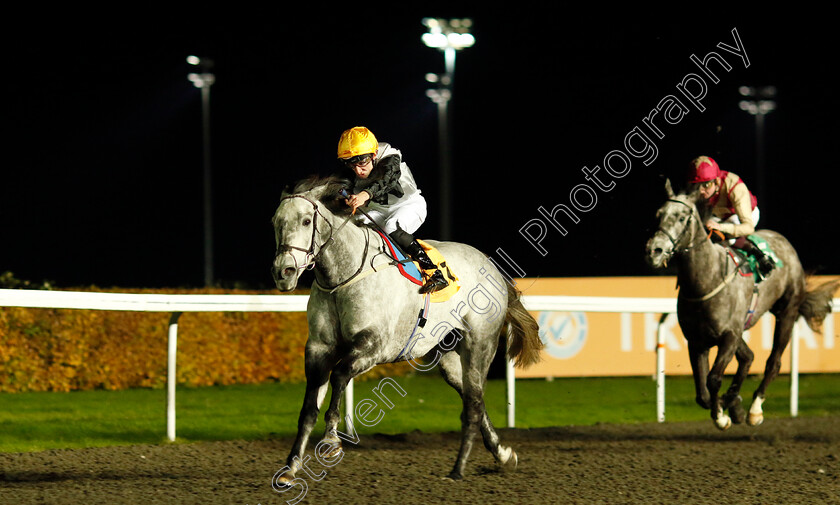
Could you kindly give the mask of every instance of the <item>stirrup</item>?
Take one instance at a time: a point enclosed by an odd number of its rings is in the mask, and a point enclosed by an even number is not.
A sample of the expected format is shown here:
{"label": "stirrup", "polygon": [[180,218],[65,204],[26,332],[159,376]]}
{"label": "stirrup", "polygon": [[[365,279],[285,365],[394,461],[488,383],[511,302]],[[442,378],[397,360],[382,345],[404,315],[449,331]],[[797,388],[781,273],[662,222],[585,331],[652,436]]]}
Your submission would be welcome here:
{"label": "stirrup", "polygon": [[446,287],[448,283],[444,277],[440,270],[435,270],[435,272],[425,281],[424,285],[419,289],[420,294],[433,293],[442,289]]}
{"label": "stirrup", "polygon": [[757,261],[758,265],[758,269],[762,277],[765,279],[770,272],[775,269],[775,264],[772,259],[764,255]]}

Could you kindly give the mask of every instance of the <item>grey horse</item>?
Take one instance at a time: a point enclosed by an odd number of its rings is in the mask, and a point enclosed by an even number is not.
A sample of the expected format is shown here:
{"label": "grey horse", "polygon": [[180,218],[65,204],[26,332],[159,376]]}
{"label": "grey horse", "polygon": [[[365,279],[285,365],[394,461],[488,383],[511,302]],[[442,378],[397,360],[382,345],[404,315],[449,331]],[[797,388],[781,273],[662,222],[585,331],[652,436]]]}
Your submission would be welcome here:
{"label": "grey horse", "polygon": [[[278,289],[285,292],[295,288],[304,269],[314,269],[314,280],[307,308],[309,334],[305,349],[306,392],[299,418],[297,435],[282,475],[276,476],[274,483],[289,486],[301,466],[309,438],[329,385],[333,388],[325,419],[325,435],[315,452],[335,458],[341,455],[341,441],[338,433],[340,399],[350,380],[379,364],[408,360],[418,369],[427,370],[437,364],[446,382],[459,392],[463,402],[461,447],[449,478],[461,479],[476,435],[482,433],[484,444],[504,470],[516,467],[518,457],[511,448],[502,446],[486,412],[483,395],[487,373],[502,334],[507,331],[508,355],[522,367],[538,362],[542,346],[536,321],[522,306],[519,295],[482,252],[460,243],[427,241],[442,253],[449,268],[459,280],[460,290],[448,300],[429,304],[420,329],[418,323],[425,301],[415,285],[401,275],[388,248],[373,228],[359,223],[339,196],[345,180],[312,178],[300,182],[291,193],[284,192],[273,219],[277,250],[271,271]],[[327,443],[331,451],[323,450]]]}
{"label": "grey horse", "polygon": [[[772,270],[766,279],[756,284],[752,275],[741,275],[733,255],[723,246],[712,242],[705,230],[705,215],[697,207],[699,193],[675,194],[668,180],[666,186],[667,200],[657,211],[659,227],[646,244],[647,261],[653,268],[662,268],[673,258],[678,270],[677,278],[680,288],[677,307],[679,324],[686,339],[695,385],[697,404],[711,410],[711,417],[719,429],[727,429],[732,422],[759,425],[764,420],[762,407],[766,389],[779,373],[782,353],[790,340],[794,324],[801,315],[816,332],[830,310],[832,293],[838,288],[838,281],[830,281],[811,290],[807,289],[806,277],[796,251],[782,235],[770,230],[760,230],[755,233],[767,241],[783,265]],[[767,310],[776,317],[772,349],[766,363],[762,381],[754,393],[748,417],[741,405],[740,388],[749,371],[754,355],[742,338],[743,331],[754,325]],[[719,395],[724,373],[734,355],[739,365],[726,394]],[[718,350],[713,366],[709,370],[709,349],[716,346]]]}

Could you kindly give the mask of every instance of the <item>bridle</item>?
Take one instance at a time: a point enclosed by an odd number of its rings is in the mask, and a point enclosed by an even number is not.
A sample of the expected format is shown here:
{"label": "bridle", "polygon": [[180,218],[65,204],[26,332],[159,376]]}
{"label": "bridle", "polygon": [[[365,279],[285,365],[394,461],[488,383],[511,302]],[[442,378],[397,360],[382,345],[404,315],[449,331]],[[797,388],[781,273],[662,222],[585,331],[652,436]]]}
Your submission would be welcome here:
{"label": "bridle", "polygon": [[[310,270],[314,268],[319,257],[333,241],[335,237],[350,220],[353,216],[349,215],[338,228],[333,228],[331,221],[326,218],[321,212],[317,203],[303,195],[297,194],[283,197],[280,202],[294,198],[299,198],[304,200],[313,206],[312,225],[312,232],[309,247],[305,248],[292,245],[278,243],[275,258],[281,254],[289,254],[293,259],[295,263],[295,268],[297,271]],[[315,251],[316,245],[316,235],[318,234],[317,219],[318,215],[330,228],[329,237],[318,248],[317,252]],[[366,242],[362,259],[359,269],[348,279],[333,287],[336,288],[348,282],[361,272],[365,264],[369,242],[368,234],[364,234]],[[305,260],[303,265],[298,265],[295,256],[290,253],[291,249],[305,253]]]}
{"label": "bridle", "polygon": [[[688,230],[692,220],[696,218],[695,208],[687,203],[676,199],[670,199],[667,201],[678,203],[685,206],[691,210],[688,221],[679,235],[675,238],[666,230],[660,226],[657,232],[663,233],[672,243],[675,247],[667,254],[666,262],[671,259],[675,254],[688,252],[708,238],[703,233],[699,234],[699,239],[688,246],[683,248],[677,248],[678,244],[682,241],[684,235]],[[725,277],[719,285],[708,293],[699,297],[684,297],[681,290],[680,294],[680,299],[684,301],[693,302],[700,302],[708,300],[717,295],[727,285],[733,280],[738,271],[737,266],[729,275]]]}
{"label": "bridle", "polygon": [[693,220],[695,219],[695,209],[687,203],[676,199],[670,199],[667,201],[678,203],[687,207],[690,211],[687,222],[680,233],[675,237],[660,225],[658,229],[655,233],[661,232],[663,234],[670,240],[673,246],[670,252],[666,253],[667,258],[666,261],[670,260],[675,255],[679,253],[684,253],[689,251],[704,241],[704,237],[701,233],[700,239],[683,248],[678,247],[684,236],[689,229]]}
{"label": "bridle", "polygon": [[[310,238],[309,248],[305,248],[292,245],[283,244],[278,241],[276,255],[287,254],[292,250],[300,251],[305,253],[305,264],[301,266],[297,266],[297,260],[292,254],[292,257],[295,261],[295,267],[297,270],[310,269],[314,267],[316,259],[324,249],[323,245],[316,254],[315,249],[316,245],[315,238],[318,231],[317,222],[317,216],[319,216],[332,227],[331,223],[323,217],[319,209],[317,203],[302,195],[292,195],[281,198],[281,202],[294,198],[299,198],[304,200],[313,206],[312,227],[312,234]],[[332,238],[332,228],[330,234],[330,238],[327,242]]]}

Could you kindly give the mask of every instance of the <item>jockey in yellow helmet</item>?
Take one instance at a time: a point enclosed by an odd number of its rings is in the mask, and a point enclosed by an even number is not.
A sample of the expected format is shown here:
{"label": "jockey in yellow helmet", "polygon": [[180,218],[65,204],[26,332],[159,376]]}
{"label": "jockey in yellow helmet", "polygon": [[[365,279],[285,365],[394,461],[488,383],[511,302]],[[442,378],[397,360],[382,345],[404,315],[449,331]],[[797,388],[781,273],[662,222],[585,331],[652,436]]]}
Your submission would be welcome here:
{"label": "jockey in yellow helmet", "polygon": [[424,223],[427,213],[426,202],[399,150],[386,143],[379,143],[373,133],[365,127],[354,127],[343,132],[338,142],[338,159],[353,172],[353,186],[346,202],[354,211],[363,205],[366,209],[366,215],[377,225],[423,269],[434,272],[420,289],[420,293],[431,293],[443,288],[448,284],[439,268],[428,256],[412,234]]}

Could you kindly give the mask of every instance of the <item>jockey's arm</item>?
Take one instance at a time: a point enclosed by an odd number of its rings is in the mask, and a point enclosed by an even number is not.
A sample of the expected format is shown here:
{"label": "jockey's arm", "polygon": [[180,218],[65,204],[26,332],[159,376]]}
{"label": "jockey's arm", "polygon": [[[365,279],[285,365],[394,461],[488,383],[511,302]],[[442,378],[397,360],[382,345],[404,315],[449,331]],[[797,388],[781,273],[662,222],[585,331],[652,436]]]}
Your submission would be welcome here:
{"label": "jockey's arm", "polygon": [[346,200],[347,204],[352,208],[352,213],[355,213],[356,209],[359,207],[366,205],[370,198],[370,194],[365,190],[364,190],[356,194],[350,195],[349,194]]}
{"label": "jockey's arm", "polygon": [[364,191],[369,193],[371,202],[386,196],[392,189],[396,189],[400,195],[402,192],[399,183],[401,172],[400,166],[401,162],[400,156],[394,155],[390,155],[381,159],[377,164],[371,178],[371,183],[364,187]]}

